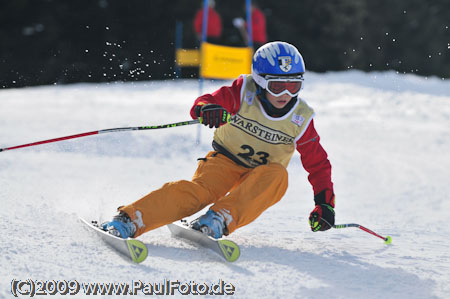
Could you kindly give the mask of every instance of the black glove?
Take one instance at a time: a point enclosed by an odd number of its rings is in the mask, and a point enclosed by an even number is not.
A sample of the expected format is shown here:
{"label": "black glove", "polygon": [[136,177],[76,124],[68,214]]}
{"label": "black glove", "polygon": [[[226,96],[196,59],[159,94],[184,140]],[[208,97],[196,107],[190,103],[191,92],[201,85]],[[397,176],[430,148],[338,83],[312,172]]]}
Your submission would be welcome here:
{"label": "black glove", "polygon": [[208,126],[209,124],[209,128],[213,128],[213,127],[217,128],[222,125],[227,123],[231,114],[223,107],[217,104],[206,104],[201,106],[196,106],[194,111],[199,120],[203,125]]}
{"label": "black glove", "polygon": [[326,189],[315,195],[314,200],[316,205],[313,211],[310,213],[309,222],[312,232],[320,231],[324,231],[330,229],[335,223],[335,213],[334,209],[335,199],[334,193],[330,190]]}

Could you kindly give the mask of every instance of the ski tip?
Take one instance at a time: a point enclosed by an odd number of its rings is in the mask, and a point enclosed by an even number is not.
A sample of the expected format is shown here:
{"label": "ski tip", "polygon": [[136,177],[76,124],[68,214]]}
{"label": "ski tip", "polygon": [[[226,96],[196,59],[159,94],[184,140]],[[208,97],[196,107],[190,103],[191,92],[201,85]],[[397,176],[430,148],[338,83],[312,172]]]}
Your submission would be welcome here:
{"label": "ski tip", "polygon": [[237,260],[240,256],[240,250],[238,245],[232,241],[223,239],[217,241],[221,250],[225,258],[228,262],[233,262]]}
{"label": "ski tip", "polygon": [[144,261],[147,257],[148,253],[148,250],[145,244],[135,239],[128,239],[126,240],[128,247],[132,260],[136,263],[140,263]]}

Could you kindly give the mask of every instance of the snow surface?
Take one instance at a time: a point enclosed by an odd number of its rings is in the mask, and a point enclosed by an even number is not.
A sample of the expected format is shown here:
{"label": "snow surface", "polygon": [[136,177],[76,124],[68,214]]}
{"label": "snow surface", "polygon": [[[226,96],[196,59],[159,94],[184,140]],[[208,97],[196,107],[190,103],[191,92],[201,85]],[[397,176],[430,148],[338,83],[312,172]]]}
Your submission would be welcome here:
{"label": "snow surface", "polygon": [[[110,133],[0,153],[0,297],[11,298],[11,281],[15,279],[54,280],[76,280],[80,282],[138,282],[160,283],[165,280],[201,283],[215,283],[221,280],[235,285],[235,298],[447,298],[450,291],[450,156],[450,81],[397,74],[393,72],[371,73],[350,71],[324,74],[308,73],[302,96],[316,111],[315,124],[333,166],[333,177],[337,199],[336,223],[359,223],[383,235],[392,235],[393,244],[388,246],[380,239],[355,228],[310,233],[307,218],[313,206],[312,190],[296,153],[288,167],[290,187],[282,201],[267,211],[253,223],[233,233],[229,238],[241,245],[241,258],[234,264],[225,263],[213,253],[171,237],[166,226],[139,237],[148,245],[149,258],[140,265],[130,263],[102,244],[77,221],[78,217],[109,219],[118,206],[132,202],[168,181],[190,178],[195,170],[197,158],[205,155],[210,149],[212,131],[201,126],[201,144],[195,145],[199,125],[153,131]],[[161,124],[189,120],[188,110],[200,91],[196,80],[105,84],[81,84],[0,90],[0,148],[52,138],[109,128]],[[205,82],[204,92],[213,91],[225,82]]]}

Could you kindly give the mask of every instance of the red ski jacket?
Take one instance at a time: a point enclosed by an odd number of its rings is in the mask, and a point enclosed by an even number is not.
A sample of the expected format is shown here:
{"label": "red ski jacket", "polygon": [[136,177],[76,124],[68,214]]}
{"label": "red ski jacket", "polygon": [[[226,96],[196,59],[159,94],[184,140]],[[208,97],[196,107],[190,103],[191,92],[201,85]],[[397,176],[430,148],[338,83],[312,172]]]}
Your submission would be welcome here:
{"label": "red ski jacket", "polygon": [[[218,38],[221,36],[222,30],[222,23],[220,15],[211,7],[209,7],[208,10],[208,18],[207,33],[207,37],[211,37]],[[198,10],[194,18],[194,29],[197,34],[200,35],[202,34],[203,14],[203,9],[199,9],[201,10]]]}
{"label": "red ski jacket", "polygon": [[252,18],[253,42],[263,44],[267,42],[266,24],[266,20],[265,16],[261,10],[255,7],[254,7],[252,11]]}
{"label": "red ski jacket", "polygon": [[[320,138],[314,127],[314,122],[312,120],[301,138],[297,141],[296,148],[300,154],[303,167],[309,174],[308,179],[312,186],[315,195],[326,189],[333,191],[333,184],[331,180],[331,166],[326,152],[320,144]],[[239,77],[238,79],[234,80],[231,86],[223,86],[211,94],[205,94],[196,99],[191,109],[190,114],[193,119],[197,119],[195,112],[195,107],[200,103],[211,103],[220,105],[232,114],[236,114],[239,110],[241,101],[240,100],[241,89],[243,84],[243,78]]]}

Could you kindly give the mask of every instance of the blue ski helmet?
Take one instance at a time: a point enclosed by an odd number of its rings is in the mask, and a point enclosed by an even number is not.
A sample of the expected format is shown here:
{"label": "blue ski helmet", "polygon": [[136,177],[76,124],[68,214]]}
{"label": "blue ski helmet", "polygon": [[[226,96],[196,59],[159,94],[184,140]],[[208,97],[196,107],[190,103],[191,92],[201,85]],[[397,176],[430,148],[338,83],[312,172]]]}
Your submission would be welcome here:
{"label": "blue ski helmet", "polygon": [[277,41],[268,43],[260,47],[254,54],[252,64],[252,74],[255,73],[259,75],[279,75],[283,76],[290,75],[297,75],[305,73],[305,65],[301,55],[296,47],[286,42]]}
{"label": "blue ski helmet", "polygon": [[296,47],[288,43],[279,41],[275,41],[266,44],[260,47],[254,54],[252,64],[252,76],[254,80],[260,88],[265,89],[267,88],[267,77],[278,77],[282,78],[291,77],[301,78],[303,80],[302,76],[305,71],[305,65],[301,55]]}

